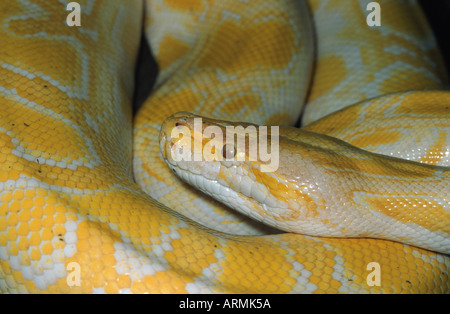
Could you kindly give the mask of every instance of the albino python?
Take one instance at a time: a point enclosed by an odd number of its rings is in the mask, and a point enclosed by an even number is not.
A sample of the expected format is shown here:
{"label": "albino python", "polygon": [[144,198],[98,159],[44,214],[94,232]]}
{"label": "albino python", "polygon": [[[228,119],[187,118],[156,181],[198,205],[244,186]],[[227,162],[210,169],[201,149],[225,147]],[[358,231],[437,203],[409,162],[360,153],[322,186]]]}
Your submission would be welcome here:
{"label": "albino python", "polygon": [[[449,175],[450,155],[450,93],[445,91],[446,75],[429,26],[415,1],[377,1],[381,8],[381,26],[369,27],[366,22],[368,1],[271,1],[215,0],[81,1],[81,27],[66,25],[66,1],[17,0],[0,2],[0,291],[14,293],[205,293],[216,292],[255,293],[448,293],[450,257]],[[301,160],[314,161],[308,186],[283,194],[283,182],[267,174],[249,178],[265,184],[273,197],[297,196],[303,216],[317,221],[327,233],[356,231],[355,238],[333,238],[281,232],[254,222],[185,185],[166,166],[164,130],[160,152],[159,135],[163,121],[180,110],[226,121],[244,121],[262,125],[294,125],[302,112],[303,131],[281,127],[281,151],[286,143],[300,142]],[[142,26],[159,68],[157,81],[143,107],[132,117],[133,76]],[[299,164],[282,161],[278,178],[302,171]],[[380,284],[369,284],[373,262],[380,266]],[[348,218],[335,213],[337,204],[352,214]],[[324,192],[315,198],[307,190]],[[318,216],[329,210],[330,218]]]}

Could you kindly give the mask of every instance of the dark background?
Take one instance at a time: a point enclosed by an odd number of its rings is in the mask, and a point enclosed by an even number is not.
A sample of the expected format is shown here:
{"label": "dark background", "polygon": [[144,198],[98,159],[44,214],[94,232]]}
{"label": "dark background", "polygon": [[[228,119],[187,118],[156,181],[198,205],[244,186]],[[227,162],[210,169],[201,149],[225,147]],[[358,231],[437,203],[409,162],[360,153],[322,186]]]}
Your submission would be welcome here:
{"label": "dark background", "polygon": [[[420,3],[426,15],[436,37],[447,68],[447,72],[450,73],[450,0],[419,0]],[[144,37],[141,39],[141,48],[136,70],[136,85],[133,106],[135,112],[138,109],[149,95],[158,73],[158,68],[156,63],[151,54],[151,52]]]}
{"label": "dark background", "polygon": [[425,13],[438,41],[441,51],[447,66],[448,72],[450,72],[450,5],[450,0],[419,0],[420,3]]}

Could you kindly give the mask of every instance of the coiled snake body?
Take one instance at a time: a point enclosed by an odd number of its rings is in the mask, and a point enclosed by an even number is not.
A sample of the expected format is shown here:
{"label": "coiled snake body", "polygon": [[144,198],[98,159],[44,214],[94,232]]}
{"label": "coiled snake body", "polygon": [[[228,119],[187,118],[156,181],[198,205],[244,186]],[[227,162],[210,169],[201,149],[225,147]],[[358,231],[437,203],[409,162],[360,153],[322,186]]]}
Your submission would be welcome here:
{"label": "coiled snake body", "polygon": [[[369,28],[366,23],[368,1],[349,1],[344,4],[333,1],[183,1],[167,0],[141,1],[81,1],[82,26],[67,27],[65,1],[16,0],[0,3],[0,262],[0,288],[2,292],[163,293],[247,292],[251,293],[324,292],[444,293],[449,291],[449,163],[449,92],[443,91],[446,78],[437,49],[422,13],[414,1],[378,1],[382,9],[382,27]],[[174,177],[162,158],[158,138],[162,122],[177,111],[188,111],[217,119],[276,125],[293,125],[306,102],[303,118],[304,130],[311,132],[311,144],[322,134],[340,139],[364,150],[415,161],[403,163],[391,157],[364,158],[353,164],[324,159],[322,165],[349,179],[358,171],[380,183],[392,181],[411,182],[410,190],[394,191],[382,184],[367,186],[353,193],[355,203],[372,210],[372,218],[387,216],[395,230],[395,240],[315,237],[298,234],[274,232],[208,199]],[[130,106],[133,90],[133,74],[142,22],[160,73],[150,98],[132,119]],[[381,285],[369,285],[367,265],[380,264]],[[72,265],[78,265],[80,281],[72,285],[68,280]],[[395,175],[381,171],[369,163],[396,169]],[[416,247],[411,239],[417,233],[426,238]],[[330,199],[341,193],[353,191],[329,191]],[[295,140],[299,135],[284,133],[285,137]],[[388,231],[376,230],[384,239]]]}

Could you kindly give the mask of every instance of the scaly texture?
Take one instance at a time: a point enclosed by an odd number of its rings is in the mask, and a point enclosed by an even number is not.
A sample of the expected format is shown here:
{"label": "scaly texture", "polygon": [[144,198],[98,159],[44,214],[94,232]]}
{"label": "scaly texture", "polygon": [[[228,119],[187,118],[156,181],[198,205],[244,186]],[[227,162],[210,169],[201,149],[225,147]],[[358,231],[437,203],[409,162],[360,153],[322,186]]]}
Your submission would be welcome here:
{"label": "scaly texture", "polygon": [[[316,238],[291,234],[256,236],[238,236],[230,233],[259,234],[267,230],[250,224],[241,215],[226,213],[217,203],[202,200],[170,174],[159,155],[158,132],[163,119],[178,110],[191,111],[220,119],[275,124],[295,124],[310,85],[314,52],[313,25],[317,32],[318,61],[312,86],[322,86],[307,103],[323,101],[328,106],[325,94],[348,88],[359,82],[388,83],[376,94],[407,90],[407,86],[398,87],[388,82],[412,80],[416,89],[441,88],[440,64],[427,25],[413,1],[380,1],[383,10],[383,26],[377,30],[369,29],[365,23],[365,0],[337,9],[332,1],[311,2],[313,20],[305,2],[299,1],[254,1],[251,5],[243,1],[148,1],[146,7],[146,33],[161,72],[151,96],[132,123],[131,110],[132,78],[144,7],[141,1],[79,1],[82,7],[82,27],[67,27],[64,1],[19,0],[0,3],[0,191],[0,289],[4,292],[155,292],[246,292],[250,293],[329,292],[441,293],[449,291],[449,256],[386,240]],[[355,29],[377,49],[370,59],[333,57],[321,45],[321,21],[327,21],[329,13],[338,20],[330,36],[337,39],[352,38]],[[371,261],[381,264],[381,286],[369,286],[367,266]],[[350,61],[359,61],[368,79],[349,79],[344,87],[337,84],[353,73]],[[80,266],[80,285],[69,286],[66,278],[70,272],[66,267],[73,261]],[[354,96],[346,93],[331,95],[347,105],[377,95],[361,93]],[[359,107],[355,107],[341,124],[342,130],[359,123]],[[195,222],[186,217],[196,218],[195,208],[206,208],[216,213],[214,217]],[[438,149],[448,149],[447,127],[433,143]],[[399,65],[402,71],[376,72],[378,62]],[[319,121],[307,127],[325,129],[328,136],[340,131]],[[359,38],[349,46],[365,57],[370,49],[357,47]],[[371,145],[355,131],[353,139]],[[435,154],[424,153],[424,160],[435,160]],[[204,226],[231,231],[223,233]],[[377,140],[372,146],[383,145],[383,140]],[[384,132],[402,132],[391,127]],[[437,96],[448,102],[446,93]],[[365,137],[376,139],[370,130]],[[347,19],[347,15],[356,14],[357,19]],[[226,218],[218,224],[215,216]],[[378,56],[379,51],[390,57]],[[418,108],[427,112],[428,106]]]}

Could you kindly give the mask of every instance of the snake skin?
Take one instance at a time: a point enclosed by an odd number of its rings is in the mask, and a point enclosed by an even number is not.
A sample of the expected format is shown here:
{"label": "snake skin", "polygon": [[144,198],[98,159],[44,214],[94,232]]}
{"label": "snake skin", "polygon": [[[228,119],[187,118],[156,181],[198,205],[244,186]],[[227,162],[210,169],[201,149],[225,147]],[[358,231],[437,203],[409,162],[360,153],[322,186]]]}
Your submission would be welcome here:
{"label": "snake skin", "polygon": [[[66,1],[12,0],[0,2],[0,289],[4,293],[201,293],[220,292],[251,293],[449,293],[448,255],[386,240],[358,238],[352,239],[319,238],[277,231],[260,225],[193,190],[173,176],[161,157],[158,139],[161,123],[177,111],[188,111],[223,120],[248,121],[258,124],[292,125],[296,123],[306,103],[303,119],[305,129],[343,139],[358,147],[378,152],[384,149],[396,156],[448,168],[450,95],[444,91],[446,76],[433,38],[422,13],[414,1],[378,1],[382,8],[382,27],[370,29],[365,23],[367,1],[351,1],[344,6],[332,1],[263,1],[159,0],[145,1],[93,0],[79,1],[82,9],[81,27],[66,26]],[[132,117],[133,78],[142,26],[160,71],[151,95],[136,115]],[[369,286],[367,265],[374,262],[381,265],[381,285]],[[448,198],[440,220],[449,238]],[[73,275],[71,265],[79,265],[80,282],[70,285],[67,277]],[[400,112],[410,116],[403,120]]]}

